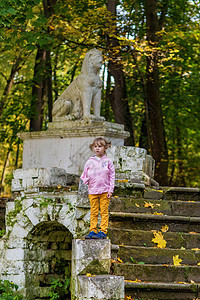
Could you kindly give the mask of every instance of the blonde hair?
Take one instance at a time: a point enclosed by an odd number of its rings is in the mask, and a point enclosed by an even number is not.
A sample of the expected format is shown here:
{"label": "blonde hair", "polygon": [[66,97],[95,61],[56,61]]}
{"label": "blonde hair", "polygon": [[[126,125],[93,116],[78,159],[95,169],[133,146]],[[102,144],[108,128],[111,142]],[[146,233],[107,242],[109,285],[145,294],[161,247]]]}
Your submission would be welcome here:
{"label": "blonde hair", "polygon": [[93,143],[89,145],[90,149],[93,151],[93,146],[96,144],[103,146],[104,146],[105,150],[107,150],[110,146],[111,148],[111,142],[109,142],[105,139],[100,137],[95,139],[94,139]]}

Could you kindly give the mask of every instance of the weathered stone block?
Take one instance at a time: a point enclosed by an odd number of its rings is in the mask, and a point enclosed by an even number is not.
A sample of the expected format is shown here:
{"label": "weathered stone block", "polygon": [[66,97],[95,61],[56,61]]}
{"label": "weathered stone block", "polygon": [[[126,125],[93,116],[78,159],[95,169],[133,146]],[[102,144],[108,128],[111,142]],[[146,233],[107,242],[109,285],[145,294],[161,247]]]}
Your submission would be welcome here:
{"label": "weathered stone block", "polygon": [[72,258],[73,266],[72,270],[73,276],[76,276],[80,274],[92,273],[95,274],[108,274],[110,271],[110,261],[111,257],[110,240],[87,240],[75,239],[72,243]]}
{"label": "weathered stone block", "polygon": [[41,219],[42,215],[41,211],[40,211],[39,207],[29,207],[29,208],[25,210],[25,213],[30,220],[31,222],[34,226],[38,224],[40,219]]}
{"label": "weathered stone block", "polygon": [[1,272],[1,275],[19,275],[23,274],[24,270],[24,261],[22,260],[17,261],[13,261],[9,260],[9,261],[4,260]]}
{"label": "weathered stone block", "polygon": [[78,291],[79,293],[78,298],[74,298],[74,299],[81,300],[91,300],[95,299],[102,300],[124,300],[124,279],[122,276],[104,275],[98,275],[94,277],[82,276],[78,276]]}
{"label": "weathered stone block", "polygon": [[134,147],[120,146],[113,146],[107,150],[107,155],[111,158],[114,163],[116,172],[116,186],[123,186],[121,187],[133,186],[134,183],[143,184],[149,186],[151,185],[151,181],[154,176],[155,161],[151,156],[147,155],[147,151],[145,149]]}
{"label": "weathered stone block", "polygon": [[15,205],[14,201],[12,202],[7,202],[6,207],[6,215],[11,211],[13,211],[15,207]]}
{"label": "weathered stone block", "polygon": [[60,186],[65,186],[71,184],[75,184],[76,182],[76,176],[71,174],[67,173],[65,169],[62,168],[50,167],[46,168],[38,168],[22,169],[18,169],[13,172],[12,189],[12,191],[19,191],[29,189],[33,189],[39,187],[46,187],[51,186],[55,187],[59,185]]}
{"label": "weathered stone block", "polygon": [[9,249],[18,248],[25,248],[26,246],[26,241],[22,238],[17,237],[19,236],[12,236],[12,238],[11,239],[7,239],[6,243],[6,247]]}
{"label": "weathered stone block", "polygon": [[24,258],[24,249],[18,248],[16,249],[6,249],[5,252],[5,259],[9,261],[14,261],[23,260]]}

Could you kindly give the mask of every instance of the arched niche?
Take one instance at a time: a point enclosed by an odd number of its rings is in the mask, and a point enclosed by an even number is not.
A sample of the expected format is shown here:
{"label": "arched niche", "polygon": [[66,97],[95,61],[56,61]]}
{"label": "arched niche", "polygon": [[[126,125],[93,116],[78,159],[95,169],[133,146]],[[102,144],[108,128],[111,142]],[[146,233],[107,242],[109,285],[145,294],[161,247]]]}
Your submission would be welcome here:
{"label": "arched niche", "polygon": [[66,227],[56,221],[51,221],[47,222],[42,222],[36,225],[28,234],[26,248],[24,253],[24,257],[26,280],[25,284],[26,294],[26,299],[32,300],[41,299],[50,299],[49,294],[52,287],[52,281],[57,280],[57,283],[62,283],[63,287],[57,286],[54,292],[57,293],[61,293],[59,298],[60,300],[65,299],[65,300],[72,299],[68,288],[66,292],[63,285],[69,282],[71,275],[71,262],[72,240],[72,235]]}

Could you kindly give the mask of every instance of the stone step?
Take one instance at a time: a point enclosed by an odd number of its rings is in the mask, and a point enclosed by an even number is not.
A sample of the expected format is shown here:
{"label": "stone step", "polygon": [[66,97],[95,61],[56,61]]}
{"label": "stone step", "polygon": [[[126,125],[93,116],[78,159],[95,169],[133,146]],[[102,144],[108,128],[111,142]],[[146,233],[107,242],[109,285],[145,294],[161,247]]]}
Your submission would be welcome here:
{"label": "stone step", "polygon": [[173,216],[156,214],[127,213],[121,212],[114,212],[110,211],[110,219],[109,228],[113,228],[111,227],[124,229],[145,230],[159,230],[164,225],[168,225],[170,231],[179,232],[200,232],[200,217]]}
{"label": "stone step", "polygon": [[[154,237],[153,231],[140,230],[122,229],[124,230],[117,228],[109,228],[109,230],[108,234],[111,240],[112,244],[122,245],[137,246],[154,247],[158,245],[151,241]],[[168,248],[177,249],[181,249],[181,247],[185,248],[186,249],[194,249],[199,248],[200,250],[200,234],[195,232],[191,233],[175,232],[171,232],[167,231],[169,232],[162,232],[163,237],[166,242],[167,242],[166,247]]]}
{"label": "stone step", "polygon": [[179,187],[161,187],[154,189],[150,188],[146,188],[143,193],[143,197],[146,199],[156,199],[175,200],[182,200],[186,201],[191,200],[196,201],[200,201],[200,190],[199,188]]}
{"label": "stone step", "polygon": [[200,202],[194,201],[186,201],[176,200],[178,201],[167,200],[141,199],[137,199],[129,197],[130,198],[122,197],[112,197],[110,203],[110,211],[113,212],[136,213],[147,213],[151,214],[158,213],[162,213],[166,215],[196,217],[200,216]]}
{"label": "stone step", "polygon": [[113,263],[113,269],[114,275],[120,276],[124,276],[125,280],[138,281],[138,280],[150,282],[178,283],[182,282],[191,283],[195,282],[196,283],[200,282],[200,266],[187,266],[189,265],[175,267],[175,266],[157,264],[157,265],[146,264],[142,265],[141,264],[121,263]]}
{"label": "stone step", "polygon": [[[191,200],[196,201],[200,201],[200,189],[198,188],[180,187],[164,187],[163,190],[163,199],[168,200],[182,200],[186,201]],[[162,187],[161,188],[162,190]],[[147,197],[147,194],[146,195]]]}
{"label": "stone step", "polygon": [[183,300],[198,299],[200,287],[198,284],[175,283],[167,283],[137,282],[130,282],[126,281],[125,284],[125,289],[126,299],[128,299],[128,297],[132,299],[153,300]]}
{"label": "stone step", "polygon": [[200,263],[200,249],[198,250],[173,249],[149,247],[126,246],[119,246],[119,250],[117,255],[124,263],[128,262],[128,263],[151,264],[162,264],[173,265],[173,257],[177,256],[178,254],[178,258],[182,259],[182,260],[181,264],[186,265],[192,265],[197,266],[198,263]]}

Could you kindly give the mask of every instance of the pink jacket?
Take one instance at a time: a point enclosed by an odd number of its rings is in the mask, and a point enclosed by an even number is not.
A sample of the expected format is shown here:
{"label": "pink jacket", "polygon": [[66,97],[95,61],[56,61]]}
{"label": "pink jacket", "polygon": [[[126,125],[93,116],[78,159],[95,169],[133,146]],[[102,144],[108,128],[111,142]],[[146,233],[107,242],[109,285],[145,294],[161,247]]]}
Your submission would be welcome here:
{"label": "pink jacket", "polygon": [[85,165],[84,170],[80,178],[82,179],[84,184],[89,184],[89,194],[100,194],[108,192],[112,193],[114,189],[115,175],[115,171],[113,163],[110,158],[109,158],[105,155],[100,158],[96,157],[98,156],[93,156],[88,159]]}

